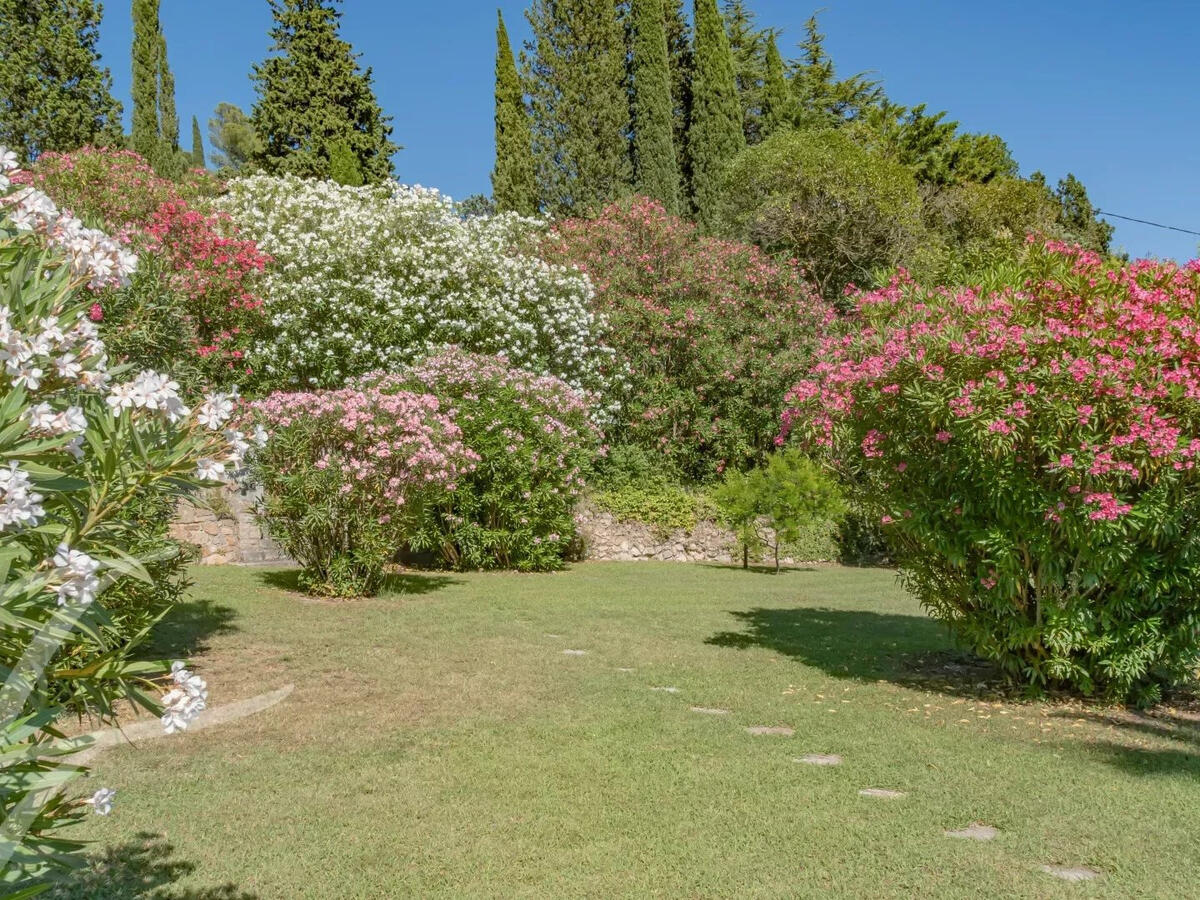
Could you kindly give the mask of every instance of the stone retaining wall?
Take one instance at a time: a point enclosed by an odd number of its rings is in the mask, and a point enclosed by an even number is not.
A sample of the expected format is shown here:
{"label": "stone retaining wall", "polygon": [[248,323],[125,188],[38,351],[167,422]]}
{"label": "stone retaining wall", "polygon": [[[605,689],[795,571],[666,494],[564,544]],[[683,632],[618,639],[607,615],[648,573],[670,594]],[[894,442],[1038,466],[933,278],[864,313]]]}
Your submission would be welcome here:
{"label": "stone retaining wall", "polygon": [[[690,531],[677,531],[665,535],[648,525],[638,522],[621,522],[611,513],[584,502],[575,512],[583,559],[591,560],[737,563],[741,561],[740,548],[733,533],[713,522],[703,521]],[[207,565],[230,564],[252,565],[289,562],[287,558],[256,523],[252,513],[258,494],[236,488],[214,489],[194,504],[182,503],[170,531],[173,537],[200,547],[200,562]],[[804,562],[785,558],[780,561],[787,564]]]}

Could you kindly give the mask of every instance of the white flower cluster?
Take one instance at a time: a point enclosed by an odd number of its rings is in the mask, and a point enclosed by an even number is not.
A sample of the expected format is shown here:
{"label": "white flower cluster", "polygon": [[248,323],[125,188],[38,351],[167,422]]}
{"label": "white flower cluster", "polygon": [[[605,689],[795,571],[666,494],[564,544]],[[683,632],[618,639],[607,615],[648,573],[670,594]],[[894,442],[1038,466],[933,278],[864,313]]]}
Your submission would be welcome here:
{"label": "white flower cluster", "polygon": [[115,416],[120,416],[123,411],[143,409],[160,412],[170,423],[175,424],[186,418],[191,413],[179,395],[179,384],[166,375],[151,371],[142,371],[131,381],[114,386],[105,400]]}
{"label": "white flower cluster", "polygon": [[92,806],[95,814],[103,816],[109,815],[112,811],[116,790],[108,788],[102,788],[94,793],[92,797],[83,802],[88,805]]}
{"label": "white flower cluster", "polygon": [[6,467],[0,467],[0,531],[36,526],[46,513],[42,505],[43,495],[33,490],[33,484],[27,473],[21,470],[18,462],[13,461]]}
{"label": "white flower cluster", "polygon": [[36,331],[24,332],[14,327],[12,310],[0,305],[0,359],[13,387],[23,387],[30,391],[41,390],[43,382],[56,380],[84,388],[102,387],[107,381],[105,349],[94,323],[81,316],[66,329],[56,317],[46,316],[36,323]]}
{"label": "white flower cluster", "polygon": [[351,377],[378,370],[393,371],[450,344],[473,351],[506,356],[516,365],[539,373],[557,375],[577,387],[599,389],[601,365],[609,352],[598,346],[599,324],[591,311],[591,286],[586,276],[575,269],[551,265],[519,250],[530,243],[542,223],[510,214],[461,219],[449,198],[429,189],[388,184],[356,188],[286,177],[257,176],[233,181],[222,202],[242,232],[273,258],[265,285],[267,311],[275,334],[254,348],[255,363],[276,381],[307,388],[339,386]]}
{"label": "white flower cluster", "polygon": [[[136,270],[138,257],[100,230],[88,228],[77,218],[59,209],[50,197],[35,188],[26,186],[0,198],[0,208],[6,208],[13,225],[20,231],[34,232],[44,237],[49,245],[65,253],[74,275],[87,278],[90,287],[97,288],[125,285]],[[0,146],[0,193],[8,190],[18,169],[17,154]]]}
{"label": "white flower cluster", "polygon": [[84,552],[71,549],[66,543],[59,545],[53,560],[54,568],[54,577],[60,582],[56,590],[59,606],[73,605],[80,606],[88,606],[93,602],[100,589],[100,581],[97,575],[100,565],[98,561]]}
{"label": "white flower cluster", "polygon": [[172,676],[175,687],[162,697],[161,701],[164,711],[161,719],[166,735],[186,730],[199,714],[207,708],[208,692],[206,682],[186,668],[184,663],[177,661],[171,666]]}

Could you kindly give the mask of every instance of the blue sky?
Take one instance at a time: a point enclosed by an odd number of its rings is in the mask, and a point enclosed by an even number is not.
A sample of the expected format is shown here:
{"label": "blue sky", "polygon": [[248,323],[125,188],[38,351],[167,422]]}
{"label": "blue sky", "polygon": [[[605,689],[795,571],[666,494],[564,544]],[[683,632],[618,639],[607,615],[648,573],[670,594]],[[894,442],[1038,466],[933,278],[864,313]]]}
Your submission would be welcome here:
{"label": "blue sky", "polygon": [[[1096,205],[1112,212],[1200,231],[1200,63],[1200,9],[1194,0],[1010,0],[985,4],[968,0],[812,0],[820,8],[828,47],[843,74],[870,69],[896,102],[946,110],[969,130],[996,132],[1007,140],[1025,174],[1040,169],[1055,181],[1071,170],[1085,182]],[[484,0],[345,0],[342,32],[374,69],[380,104],[394,119],[396,141],[406,147],[395,159],[400,180],[439,188],[457,198],[487,190],[492,157],[492,105],[495,3]],[[266,0],[161,0],[185,144],[190,143],[190,116],[197,115],[207,138],[207,119],[218,102],[231,101],[248,109],[255,99],[248,75],[251,64],[266,56],[270,18]],[[108,0],[100,42],[105,64],[112,69],[117,97],[129,106],[129,1]],[[1197,257],[1200,238],[1114,220],[1117,244],[1133,256]],[[761,23],[783,29],[782,49],[799,40],[811,5],[795,0],[751,0]],[[513,41],[525,38],[524,0],[501,0]]]}

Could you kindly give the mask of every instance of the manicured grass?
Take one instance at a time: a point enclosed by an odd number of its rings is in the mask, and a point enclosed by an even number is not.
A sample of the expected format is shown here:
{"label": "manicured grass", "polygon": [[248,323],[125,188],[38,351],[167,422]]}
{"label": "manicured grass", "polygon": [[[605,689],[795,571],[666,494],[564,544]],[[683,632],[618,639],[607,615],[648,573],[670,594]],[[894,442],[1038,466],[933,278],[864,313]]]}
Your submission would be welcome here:
{"label": "manicured grass", "polygon": [[[61,896],[190,898],[579,897],[1196,897],[1200,853],[1200,733],[1192,713],[1166,709],[1144,717],[1076,707],[980,699],[988,673],[965,662],[886,571],[828,568],[771,575],[722,568],[664,564],[586,564],[556,575],[426,575],[402,580],[407,592],[341,605],[308,600],[288,591],[294,574],[228,568],[197,570],[196,599],[158,636],[163,654],[190,655],[211,685],[213,706],[295,683],[295,692],[282,705],[237,723],[102,754],[93,784],[117,787],[117,807],[111,819],[92,818],[84,830],[104,861]],[[1084,886],[1062,883],[1039,871],[1043,864],[1090,865],[1105,876]],[[990,844],[948,839],[942,832],[978,821],[1001,829]],[[807,752],[841,754],[843,765],[825,769],[792,762]],[[790,726],[794,737],[751,737],[746,726]],[[906,791],[900,801],[862,798],[863,787]],[[693,713],[692,705],[732,710],[725,716]]]}

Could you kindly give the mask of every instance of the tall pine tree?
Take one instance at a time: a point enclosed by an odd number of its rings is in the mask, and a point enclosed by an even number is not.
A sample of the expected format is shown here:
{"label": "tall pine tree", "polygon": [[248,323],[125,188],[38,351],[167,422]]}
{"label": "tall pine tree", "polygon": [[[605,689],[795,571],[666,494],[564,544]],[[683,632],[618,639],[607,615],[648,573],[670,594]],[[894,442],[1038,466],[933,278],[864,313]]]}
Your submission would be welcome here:
{"label": "tall pine tree", "polygon": [[834,63],[824,48],[825,35],[820,32],[817,18],[814,14],[805,24],[806,36],[800,45],[801,57],[792,63],[791,83],[796,101],[799,123],[807,127],[838,127],[863,115],[883,99],[883,92],[878,82],[861,73],[839,81],[835,76]]}
{"label": "tall pine tree", "polygon": [[121,140],[120,105],[112,96],[110,72],[99,65],[100,56],[96,48],[102,8],[92,0],[0,0],[0,142],[28,160],[46,151],[71,151],[85,144],[115,143]]}
{"label": "tall pine tree", "polygon": [[148,160],[158,156],[160,136],[158,95],[160,71],[159,0],[133,0],[132,87],[133,106],[132,123],[132,148]]}
{"label": "tall pine tree", "polygon": [[534,34],[522,55],[533,124],[533,142],[542,206],[552,213],[585,212],[630,193],[633,184],[629,142],[630,108],[626,85],[626,41],[614,0],[535,0],[527,15]]}
{"label": "tall pine tree", "polygon": [[737,90],[742,109],[743,130],[747,143],[754,144],[762,141],[762,124],[767,45],[774,33],[756,27],[756,17],[744,0],[725,0],[723,11],[733,62]]}
{"label": "tall pine tree", "polygon": [[694,9],[695,34],[695,67],[689,140],[690,160],[692,168],[692,200],[700,225],[711,230],[716,226],[724,171],[728,164],[745,146],[741,105],[738,98],[732,57],[722,18],[715,0],[695,0]]}
{"label": "tall pine tree", "polygon": [[638,192],[661,202],[670,213],[679,214],[679,170],[674,145],[671,77],[663,0],[631,0],[633,119],[633,155],[635,170],[635,185]]}
{"label": "tall pine tree", "polygon": [[523,89],[502,13],[498,11],[495,101],[495,137],[496,159],[491,179],[494,205],[498,211],[511,211],[530,216],[538,212],[538,189],[532,145],[532,134]]}
{"label": "tall pine tree", "polygon": [[331,156],[342,142],[351,151],[366,182],[378,182],[393,175],[391,155],[399,149],[391,140],[391,119],[382,113],[373,90],[371,68],[362,70],[350,44],[339,37],[340,12],[333,6],[342,0],[269,0],[274,22],[271,32],[273,56],[253,67],[252,76],[259,97],[251,117],[261,143],[255,163],[268,173],[291,173],[306,177],[328,178],[331,171]]}
{"label": "tall pine tree", "polygon": [[196,116],[192,116],[192,145],[191,158],[193,166],[199,168],[206,168],[206,163],[202,135],[200,125]]}
{"label": "tall pine tree", "polygon": [[159,26],[159,81],[158,85],[159,133],[166,148],[171,152],[178,151],[180,144],[180,128],[175,99],[175,80],[168,64],[166,39]]}
{"label": "tall pine tree", "polygon": [[762,103],[761,133],[759,138],[764,140],[772,134],[793,124],[795,114],[793,98],[787,80],[785,66],[778,48],[776,36],[770,33],[767,41]]}

